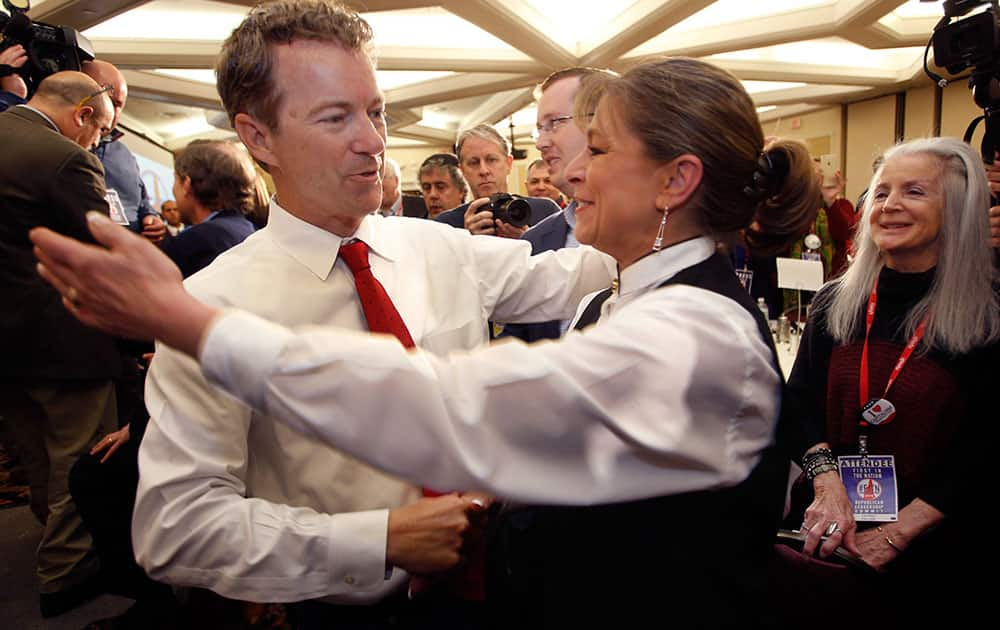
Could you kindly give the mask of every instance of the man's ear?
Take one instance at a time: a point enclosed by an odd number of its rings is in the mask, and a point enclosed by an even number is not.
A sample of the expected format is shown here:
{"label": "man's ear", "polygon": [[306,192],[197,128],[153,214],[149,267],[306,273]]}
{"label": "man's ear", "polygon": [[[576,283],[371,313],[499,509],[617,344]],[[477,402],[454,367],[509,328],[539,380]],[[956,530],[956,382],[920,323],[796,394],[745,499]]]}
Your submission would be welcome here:
{"label": "man's ear", "polygon": [[663,166],[664,185],[657,196],[656,203],[658,208],[677,208],[686,203],[698,188],[701,182],[703,174],[703,165],[699,157],[689,154],[682,154]]}
{"label": "man's ear", "polygon": [[256,160],[270,166],[281,168],[271,149],[273,132],[268,126],[246,113],[238,113],[234,118],[234,129],[249,152]]}
{"label": "man's ear", "polygon": [[74,119],[78,126],[83,127],[89,124],[94,115],[94,108],[88,105],[76,108],[74,111]]}

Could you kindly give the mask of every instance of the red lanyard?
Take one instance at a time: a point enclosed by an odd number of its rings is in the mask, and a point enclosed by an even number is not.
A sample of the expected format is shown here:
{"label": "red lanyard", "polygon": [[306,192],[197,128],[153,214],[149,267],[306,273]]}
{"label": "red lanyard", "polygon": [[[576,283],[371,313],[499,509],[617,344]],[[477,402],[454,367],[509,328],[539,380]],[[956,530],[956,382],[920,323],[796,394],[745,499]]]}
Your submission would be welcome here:
{"label": "red lanyard", "polygon": [[[869,376],[868,345],[870,332],[872,327],[876,310],[878,278],[877,277],[870,294],[866,316],[866,333],[861,360],[859,384],[859,399],[862,407],[869,402]],[[899,375],[922,338],[924,334],[927,321],[926,315],[917,326],[912,336],[904,348],[891,373],[882,396],[884,398]]]}

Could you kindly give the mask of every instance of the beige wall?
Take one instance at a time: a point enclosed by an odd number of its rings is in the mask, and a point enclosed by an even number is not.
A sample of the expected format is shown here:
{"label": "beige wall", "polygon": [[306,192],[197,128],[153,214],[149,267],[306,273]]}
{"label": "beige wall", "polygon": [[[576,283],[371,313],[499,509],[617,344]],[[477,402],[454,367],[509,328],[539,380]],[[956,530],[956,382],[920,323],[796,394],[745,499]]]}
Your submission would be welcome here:
{"label": "beige wall", "polygon": [[904,140],[933,136],[935,124],[934,109],[935,90],[934,86],[919,87],[907,90],[905,96],[904,127]]}
{"label": "beige wall", "polygon": [[764,134],[799,140],[805,143],[815,156],[828,154],[834,156],[835,163],[843,163],[842,144],[841,115],[841,107],[837,105],[794,117],[770,121],[763,124]]}
{"label": "beige wall", "polygon": [[845,176],[847,181],[846,197],[853,202],[867,186],[871,177],[871,164],[876,157],[894,144],[896,101],[896,95],[889,95],[878,98],[854,103],[847,105],[846,160]]}
{"label": "beige wall", "polygon": [[[969,123],[984,112],[973,101],[972,91],[968,88],[965,81],[961,81],[943,88],[941,110],[941,136],[962,138]],[[978,152],[983,135],[984,127],[982,121],[977,128],[971,144]]]}
{"label": "beige wall", "polygon": [[436,153],[446,153],[451,151],[451,147],[442,145],[438,147],[394,148],[387,149],[386,155],[400,163],[402,188],[405,191],[414,191],[419,190],[418,174],[421,163],[429,156]]}

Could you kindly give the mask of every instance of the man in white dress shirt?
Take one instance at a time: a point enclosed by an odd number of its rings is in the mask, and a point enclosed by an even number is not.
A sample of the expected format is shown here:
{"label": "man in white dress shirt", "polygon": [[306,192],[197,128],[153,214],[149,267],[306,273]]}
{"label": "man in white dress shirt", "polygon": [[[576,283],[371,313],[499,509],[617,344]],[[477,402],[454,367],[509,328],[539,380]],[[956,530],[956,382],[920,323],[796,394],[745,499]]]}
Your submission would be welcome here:
{"label": "man in white dress shirt", "polygon": [[[529,245],[501,239],[485,239],[430,222],[371,215],[380,204],[382,163],[386,134],[383,98],[375,82],[370,27],[353,13],[316,0],[284,0],[256,8],[226,42],[219,61],[218,87],[235,129],[253,157],[271,173],[276,190],[268,225],[186,282],[188,290],[212,305],[245,309],[288,326],[331,325],[361,331],[368,330],[351,272],[337,253],[343,241],[357,239],[367,243],[372,271],[384,287],[417,345],[435,353],[474,348],[487,342],[484,321],[495,310],[510,318],[536,311],[542,319],[568,316],[564,308],[610,280],[605,259],[597,253],[553,259],[549,276],[565,278],[568,270],[591,282],[559,282],[560,290],[534,293],[526,285],[548,276],[528,263]],[[335,604],[376,604],[402,589],[408,572],[431,573],[457,564],[470,514],[482,508],[472,497],[454,494],[423,500],[416,486],[380,472],[233,399],[207,383],[195,361],[161,344],[149,374],[146,402],[152,416],[139,456],[141,476],[134,516],[134,544],[137,560],[154,578],[172,584],[200,586],[232,598],[255,601],[293,601],[320,598]],[[412,387],[403,379],[383,394]]]}

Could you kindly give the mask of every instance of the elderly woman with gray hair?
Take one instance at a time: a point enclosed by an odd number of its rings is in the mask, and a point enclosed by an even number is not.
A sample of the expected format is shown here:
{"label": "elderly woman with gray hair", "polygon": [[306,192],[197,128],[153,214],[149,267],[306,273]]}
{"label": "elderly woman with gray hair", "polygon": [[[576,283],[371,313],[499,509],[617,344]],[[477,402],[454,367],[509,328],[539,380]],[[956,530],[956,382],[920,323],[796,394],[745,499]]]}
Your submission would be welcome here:
{"label": "elderly woman with gray hair", "polygon": [[994,393],[1000,334],[997,282],[989,241],[989,193],[980,158],[968,145],[953,139],[933,138],[910,141],[890,149],[873,177],[858,228],[855,259],[844,275],[827,285],[818,296],[790,378],[785,404],[790,417],[800,421],[799,449],[808,491],[800,527],[808,533],[804,550],[827,556],[841,543],[883,575],[858,585],[858,596],[843,611],[853,619],[872,620],[885,613],[897,624],[904,609],[926,623],[926,607],[887,605],[902,600],[969,598],[970,560],[980,562],[974,542],[977,490],[985,485],[986,445],[994,444],[988,433],[997,413],[984,413]]}

